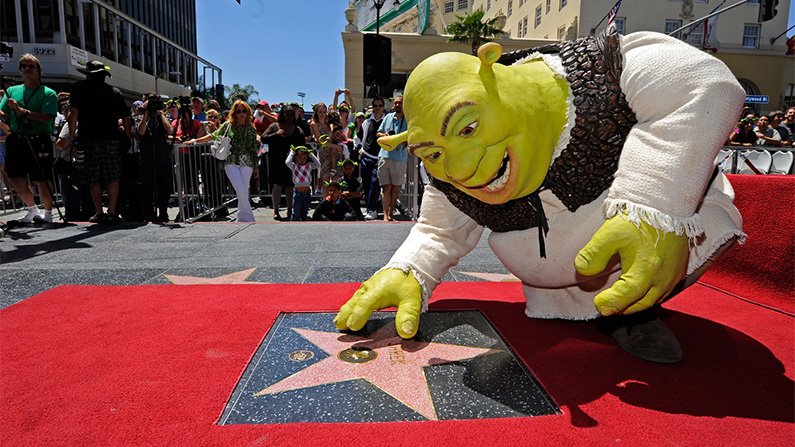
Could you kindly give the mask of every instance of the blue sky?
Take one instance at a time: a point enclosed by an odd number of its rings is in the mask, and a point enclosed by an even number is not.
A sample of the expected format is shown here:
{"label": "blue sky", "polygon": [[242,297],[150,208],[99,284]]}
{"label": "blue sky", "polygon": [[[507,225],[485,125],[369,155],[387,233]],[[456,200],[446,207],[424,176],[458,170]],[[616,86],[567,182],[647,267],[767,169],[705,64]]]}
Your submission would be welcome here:
{"label": "blue sky", "polygon": [[[341,35],[347,22],[344,15],[348,0],[243,0],[239,6],[235,0],[200,0],[196,2],[198,54],[223,69],[223,84],[252,84],[259,93],[259,99],[282,102],[301,101],[296,92],[306,92],[305,104],[313,104],[321,101],[330,103],[337,88],[344,87],[344,52]],[[795,8],[790,7],[789,25],[795,24]],[[786,34],[791,37],[795,30]],[[782,4],[791,0],[782,0]]]}
{"label": "blue sky", "polygon": [[196,2],[198,54],[223,70],[223,83],[228,86],[233,83],[250,84],[259,92],[259,98],[272,102],[302,102],[296,93],[300,91],[307,93],[303,104],[330,103],[337,88],[344,87],[344,52],[341,35],[347,22],[343,13],[348,4],[348,0],[243,0],[239,6],[235,0],[200,0]]}

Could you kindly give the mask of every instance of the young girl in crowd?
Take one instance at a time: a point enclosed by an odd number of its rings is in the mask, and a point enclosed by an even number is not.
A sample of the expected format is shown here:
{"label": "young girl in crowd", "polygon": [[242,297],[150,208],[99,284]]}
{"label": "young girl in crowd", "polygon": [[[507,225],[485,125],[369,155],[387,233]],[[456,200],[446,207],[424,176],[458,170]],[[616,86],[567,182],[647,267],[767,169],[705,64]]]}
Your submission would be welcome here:
{"label": "young girl in crowd", "polygon": [[351,206],[356,220],[363,221],[364,217],[361,211],[361,206],[360,199],[362,196],[361,185],[358,179],[355,175],[355,168],[357,164],[350,159],[347,159],[340,163],[339,164],[343,173],[343,180],[341,183],[342,188],[341,197]]}
{"label": "young girl in crowd", "polygon": [[312,171],[320,167],[320,161],[303,146],[292,148],[285,162],[292,172],[292,179],[294,184],[293,197],[293,213],[291,217],[291,221],[304,221],[308,220],[308,212],[311,199]]}
{"label": "young girl in crowd", "polygon": [[317,207],[313,215],[313,220],[332,221],[354,221],[353,211],[346,200],[341,199],[341,186],[339,182],[332,182],[326,186],[329,190],[329,194]]}

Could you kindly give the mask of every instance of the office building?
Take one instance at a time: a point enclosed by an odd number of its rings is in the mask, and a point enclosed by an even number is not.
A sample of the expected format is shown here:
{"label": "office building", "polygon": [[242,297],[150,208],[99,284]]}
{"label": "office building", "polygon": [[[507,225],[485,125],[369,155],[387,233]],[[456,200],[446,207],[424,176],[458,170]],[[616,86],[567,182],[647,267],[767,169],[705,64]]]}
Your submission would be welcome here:
{"label": "office building", "polygon": [[44,68],[43,79],[46,84],[59,91],[67,89],[69,84],[86,77],[77,70],[79,63],[98,58],[111,68],[112,77],[108,82],[118,87],[130,98],[140,97],[141,93],[152,91],[172,96],[186,95],[206,78],[206,86],[221,84],[221,70],[197,54],[195,0],[0,0],[0,40],[13,48],[13,56],[1,55],[4,66],[1,74],[19,78],[16,61],[23,53],[30,53],[38,57]]}

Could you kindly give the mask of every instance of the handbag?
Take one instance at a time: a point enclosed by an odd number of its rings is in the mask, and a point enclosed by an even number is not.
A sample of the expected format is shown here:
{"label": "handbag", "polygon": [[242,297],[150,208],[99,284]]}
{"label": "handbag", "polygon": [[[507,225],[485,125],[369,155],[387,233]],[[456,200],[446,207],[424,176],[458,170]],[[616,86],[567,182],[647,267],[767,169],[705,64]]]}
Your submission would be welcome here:
{"label": "handbag", "polygon": [[230,151],[231,141],[228,135],[232,124],[229,124],[225,133],[224,136],[217,140],[212,143],[211,148],[213,156],[219,160],[225,160],[228,156]]}

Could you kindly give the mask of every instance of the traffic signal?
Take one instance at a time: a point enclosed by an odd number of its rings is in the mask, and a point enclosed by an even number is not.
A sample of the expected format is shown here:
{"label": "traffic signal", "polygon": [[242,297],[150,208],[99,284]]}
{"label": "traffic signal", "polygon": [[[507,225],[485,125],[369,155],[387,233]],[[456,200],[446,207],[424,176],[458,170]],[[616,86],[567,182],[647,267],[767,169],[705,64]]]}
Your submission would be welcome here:
{"label": "traffic signal", "polygon": [[760,0],[760,3],[758,19],[759,22],[764,22],[773,19],[777,13],[776,8],[780,0]]}

